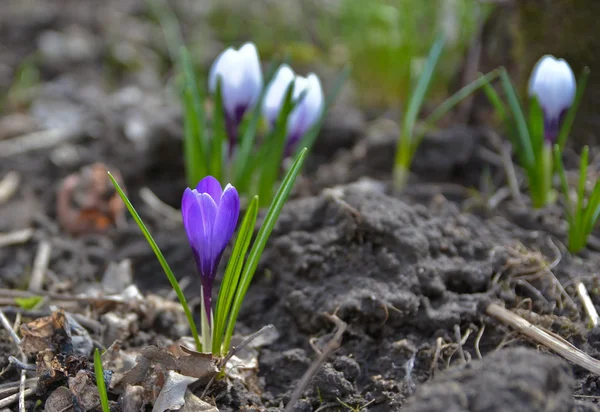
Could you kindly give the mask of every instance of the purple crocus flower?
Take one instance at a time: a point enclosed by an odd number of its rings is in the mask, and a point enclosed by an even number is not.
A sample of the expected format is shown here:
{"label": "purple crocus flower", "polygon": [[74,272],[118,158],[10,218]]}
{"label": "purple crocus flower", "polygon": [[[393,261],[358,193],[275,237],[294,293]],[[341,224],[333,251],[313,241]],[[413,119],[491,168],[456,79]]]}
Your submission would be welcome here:
{"label": "purple crocus flower", "polygon": [[576,87],[576,82],[574,74],[568,63],[563,59],[557,59],[553,56],[547,55],[541,58],[533,69],[529,83],[529,96],[536,96],[543,111],[544,117],[545,140],[549,143],[553,143],[558,136],[564,115],[573,103],[575,97]]}
{"label": "purple crocus flower", "polygon": [[222,98],[226,123],[226,129],[229,139],[230,155],[237,140],[238,127],[245,113],[255,105],[263,86],[263,78],[260,65],[260,61],[256,46],[252,43],[246,43],[238,50],[229,48],[222,52],[215,60],[209,72],[209,89],[211,93],[216,93],[217,79],[220,78]]}
{"label": "purple crocus flower", "polygon": [[273,80],[269,85],[262,108],[263,113],[271,125],[274,125],[282,107],[286,91],[290,83],[294,82],[294,88],[292,97],[296,101],[304,92],[304,98],[298,102],[290,114],[287,121],[287,136],[285,152],[286,157],[290,155],[294,147],[307,131],[319,120],[324,108],[324,99],[323,92],[319,78],[314,73],[310,73],[307,77],[297,76],[288,65],[282,64],[276,73]]}
{"label": "purple crocus flower", "polygon": [[229,183],[223,190],[218,180],[211,176],[207,176],[200,181],[195,189],[186,188],[182,200],[182,213],[184,226],[191,246],[198,271],[200,275],[203,292],[205,309],[210,322],[212,286],[222,254],[230,239],[236,227],[239,215],[240,203],[237,190]]}

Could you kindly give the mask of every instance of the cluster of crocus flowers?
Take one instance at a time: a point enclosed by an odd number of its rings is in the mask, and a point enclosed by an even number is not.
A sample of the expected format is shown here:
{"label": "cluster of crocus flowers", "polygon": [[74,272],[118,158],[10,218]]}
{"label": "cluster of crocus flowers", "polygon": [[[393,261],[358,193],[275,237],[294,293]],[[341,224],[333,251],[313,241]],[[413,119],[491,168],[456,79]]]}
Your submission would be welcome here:
{"label": "cluster of crocus flowers", "polygon": [[263,86],[263,78],[257,49],[253,43],[246,43],[238,50],[229,47],[217,57],[212,66],[209,73],[209,89],[212,94],[216,92],[218,79],[220,81],[226,124],[226,129],[230,142],[230,148],[236,143],[238,128],[246,112],[255,106]]}
{"label": "cluster of crocus flowers", "polygon": [[[253,43],[246,43],[238,50],[229,47],[217,57],[211,68],[209,76],[209,90],[214,94],[217,88],[217,82],[220,78],[222,101],[226,119],[226,127],[231,151],[237,142],[238,128],[245,114],[255,106],[263,88],[263,80],[258,52]],[[283,64],[277,71],[273,79],[267,87],[266,95],[261,109],[264,116],[271,127],[274,125],[283,107],[285,93],[290,84],[294,84],[293,97],[295,105],[287,120],[287,126],[286,155],[291,154],[291,149],[314,124],[319,120],[324,108],[324,99],[323,92],[319,78],[312,72],[307,77],[297,76],[287,64]]]}
{"label": "cluster of crocus flowers", "polygon": [[297,76],[288,65],[284,64],[277,71],[273,80],[268,87],[262,109],[263,114],[271,125],[275,124],[284,100],[286,91],[291,83],[293,83],[293,91],[292,98],[296,103],[287,120],[286,155],[290,155],[294,147],[304,135],[320,118],[324,109],[324,99],[322,87],[319,78],[312,72],[307,77]]}
{"label": "cluster of crocus flowers", "polygon": [[207,176],[200,181],[195,189],[187,188],[183,195],[181,208],[184,227],[190,243],[197,268],[200,276],[204,309],[210,325],[211,319],[211,301],[212,287],[221,257],[235,230],[239,216],[240,202],[237,190],[230,183],[223,189],[218,181],[213,176]]}
{"label": "cluster of crocus flowers", "polygon": [[574,74],[568,63],[563,59],[558,59],[550,55],[546,55],[539,60],[533,69],[529,83],[529,95],[536,97],[542,109],[544,116],[544,120],[545,140],[551,144],[555,142],[560,130],[562,120],[564,116],[573,103],[576,92],[576,82]]}

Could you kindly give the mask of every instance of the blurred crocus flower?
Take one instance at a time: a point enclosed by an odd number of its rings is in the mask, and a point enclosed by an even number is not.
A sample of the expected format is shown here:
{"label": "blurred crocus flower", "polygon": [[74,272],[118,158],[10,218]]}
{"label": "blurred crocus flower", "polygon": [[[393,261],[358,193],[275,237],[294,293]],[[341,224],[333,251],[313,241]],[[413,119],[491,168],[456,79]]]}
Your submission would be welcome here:
{"label": "blurred crocus flower", "polygon": [[249,42],[244,44],[238,51],[229,47],[218,56],[211,67],[209,74],[209,89],[212,94],[216,92],[218,78],[220,78],[222,98],[226,120],[226,128],[230,142],[230,151],[236,140],[238,127],[245,113],[255,105],[263,86],[263,79],[258,52],[255,45]]}
{"label": "blurred crocus flower", "polygon": [[269,86],[264,101],[263,108],[263,113],[271,125],[274,125],[281,109],[283,105],[286,91],[290,83],[294,82],[293,99],[297,100],[300,96],[305,94],[301,101],[296,102],[296,105],[290,114],[287,121],[287,130],[286,155],[291,154],[291,151],[295,145],[310,128],[318,121],[322,114],[324,107],[324,99],[322,87],[319,79],[314,73],[310,73],[307,77],[297,76],[288,65],[283,64],[278,70]]}
{"label": "blurred crocus flower", "polygon": [[556,139],[559,133],[561,123],[564,116],[573,103],[576,91],[576,82],[574,74],[568,63],[563,59],[558,59],[550,55],[545,55],[538,62],[533,69],[529,83],[529,96],[536,96],[543,111],[544,117],[545,138],[549,143],[553,143]]}
{"label": "blurred crocus flower", "polygon": [[211,314],[211,300],[212,286],[222,254],[234,232],[239,216],[240,203],[237,190],[229,184],[223,189],[218,181],[213,176],[207,176],[200,181],[195,189],[186,188],[182,201],[182,215],[185,230],[192,249],[197,268],[200,274],[205,308],[207,314]]}

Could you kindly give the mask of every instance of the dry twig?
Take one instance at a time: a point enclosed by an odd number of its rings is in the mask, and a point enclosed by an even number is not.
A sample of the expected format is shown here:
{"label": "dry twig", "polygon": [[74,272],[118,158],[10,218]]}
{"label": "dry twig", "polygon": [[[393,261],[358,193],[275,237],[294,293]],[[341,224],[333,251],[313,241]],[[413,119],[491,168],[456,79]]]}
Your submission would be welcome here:
{"label": "dry twig", "polygon": [[515,329],[529,339],[548,348],[568,360],[597,375],[600,375],[600,361],[590,356],[577,348],[560,336],[536,326],[523,318],[504,308],[496,304],[490,304],[486,309],[486,314]]}
{"label": "dry twig", "polygon": [[304,374],[299,382],[290,398],[290,399],[283,412],[291,412],[294,406],[308,385],[313,376],[317,373],[318,369],[332,352],[340,347],[342,336],[346,329],[347,324],[340,319],[335,314],[331,315],[326,315],[336,326],[334,335],[320,355]]}
{"label": "dry twig", "polygon": [[576,289],[581,300],[584,308],[589,317],[593,327],[597,327],[600,319],[597,311],[584,284],[582,282],[578,282]]}

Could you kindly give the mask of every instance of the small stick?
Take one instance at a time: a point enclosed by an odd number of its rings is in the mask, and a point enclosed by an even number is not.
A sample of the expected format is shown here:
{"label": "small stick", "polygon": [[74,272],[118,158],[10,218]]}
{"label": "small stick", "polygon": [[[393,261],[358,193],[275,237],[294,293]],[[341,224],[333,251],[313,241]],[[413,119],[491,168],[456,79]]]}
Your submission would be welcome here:
{"label": "small stick", "polygon": [[480,342],[482,337],[485,330],[485,324],[482,324],[481,328],[480,329],[477,334],[475,341],[475,351],[479,359],[482,359],[482,355],[480,351]]}
{"label": "small stick", "polygon": [[147,187],[144,187],[139,190],[139,194],[142,200],[147,203],[150,208],[155,211],[159,214],[174,222],[182,222],[182,216],[180,212],[176,209],[165,203],[159,198]]}
{"label": "small stick", "polygon": [[34,233],[34,230],[30,228],[26,229],[22,229],[6,233],[0,233],[0,248],[13,245],[20,244],[24,243],[30,240]]}
{"label": "small stick", "polygon": [[75,140],[83,136],[82,129],[68,129],[54,128],[30,133],[0,142],[0,158],[7,158],[33,150],[49,149],[53,147],[64,143],[71,140]]}
{"label": "small stick", "polygon": [[[19,399],[21,394],[20,393],[16,393],[1,400],[0,401],[0,408],[4,408],[7,407]],[[23,393],[23,397],[27,397],[35,392],[33,388],[28,388],[30,389],[26,389]]]}
{"label": "small stick", "polygon": [[580,298],[583,306],[592,323],[593,327],[597,327],[599,323],[600,318],[596,309],[585,286],[582,282],[577,282],[577,291]]}
{"label": "small stick", "polygon": [[545,346],[566,359],[597,375],[600,375],[600,361],[590,356],[577,348],[561,337],[545,330],[532,324],[526,320],[510,311],[496,304],[489,304],[486,309],[486,314],[512,327],[525,336],[535,342]]}
{"label": "small stick", "polygon": [[462,337],[460,329],[460,327],[457,323],[454,327],[455,336],[457,341],[458,350],[462,360],[465,365],[467,362],[463,349],[462,342]]}
{"label": "small stick", "polygon": [[324,362],[327,357],[335,350],[340,347],[342,336],[346,329],[347,324],[340,319],[335,315],[326,315],[330,320],[335,323],[336,329],[332,338],[327,344],[325,348],[317,359],[304,374],[301,379],[290,398],[290,400],[283,412],[291,412],[293,407],[296,403],[308,385],[313,376],[316,374],[319,368]]}
{"label": "small stick", "polygon": [[28,289],[33,292],[42,290],[43,285],[45,276],[48,266],[51,254],[51,246],[50,242],[45,240],[40,242],[37,251],[33,266],[30,283]]}
{"label": "small stick", "polygon": [[511,192],[513,199],[521,206],[525,206],[523,199],[520,192],[515,170],[510,153],[511,153],[511,144],[507,142],[502,145],[502,159],[508,183],[509,188]]}
{"label": "small stick", "polygon": [[[22,363],[27,363],[27,357],[24,353],[20,345],[21,341],[19,337],[16,334],[3,312],[0,309],[0,322],[7,331],[11,337],[15,344],[21,356]],[[26,374],[26,370],[22,369],[20,373],[20,378],[18,398],[19,402],[19,412],[25,412],[25,392]]]}
{"label": "small stick", "polygon": [[0,204],[4,204],[14,195],[17,190],[19,186],[20,180],[20,176],[16,171],[12,171],[7,173],[0,183]]}

